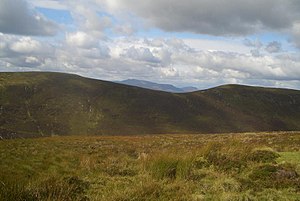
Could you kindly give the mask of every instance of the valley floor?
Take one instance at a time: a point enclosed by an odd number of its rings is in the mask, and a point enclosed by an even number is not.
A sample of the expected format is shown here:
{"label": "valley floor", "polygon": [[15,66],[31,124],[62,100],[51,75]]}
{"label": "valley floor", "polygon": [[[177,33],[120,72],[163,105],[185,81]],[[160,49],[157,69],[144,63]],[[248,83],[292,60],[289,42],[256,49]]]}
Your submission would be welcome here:
{"label": "valley floor", "polygon": [[277,200],[300,200],[300,132],[275,132],[273,133],[214,134],[202,135],[165,135],[125,136],[121,137],[115,136],[84,137],[80,136],[6,140],[0,141],[0,200],[97,200],[137,200]]}

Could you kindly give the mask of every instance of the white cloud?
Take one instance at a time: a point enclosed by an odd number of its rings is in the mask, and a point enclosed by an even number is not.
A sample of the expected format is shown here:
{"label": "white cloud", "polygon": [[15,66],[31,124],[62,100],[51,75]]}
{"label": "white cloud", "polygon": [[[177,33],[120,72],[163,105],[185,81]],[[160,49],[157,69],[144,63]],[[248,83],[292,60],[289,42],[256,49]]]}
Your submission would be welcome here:
{"label": "white cloud", "polygon": [[98,45],[96,39],[84,32],[78,31],[80,32],[71,33],[67,33],[66,36],[66,42],[71,46],[76,46],[82,48],[89,48],[94,47]]}
{"label": "white cloud", "polygon": [[32,39],[33,38],[27,37],[23,37],[18,40],[12,43],[10,47],[11,50],[18,53],[38,53],[42,48],[42,46],[40,42]]}
{"label": "white cloud", "polygon": [[[161,79],[171,80],[178,83],[182,82],[189,83],[193,80],[194,83],[204,83],[200,80],[205,80],[209,82],[209,79],[216,80],[222,80],[222,83],[230,82],[234,80],[240,83],[251,83],[251,80],[261,80],[261,82],[268,81],[269,85],[276,82],[292,82],[294,79],[299,81],[300,71],[295,68],[300,65],[300,60],[296,58],[289,53],[285,53],[286,57],[270,56],[260,54],[259,57],[255,57],[248,53],[242,53],[215,51],[208,51],[194,50],[190,48],[182,40],[158,39],[137,40],[136,41],[130,40],[127,42],[124,40],[113,41],[118,44],[118,48],[128,50],[126,47],[128,43],[135,44],[135,48],[132,48],[133,55],[128,54],[122,55],[120,50],[118,51],[122,58],[126,59],[126,57],[135,58],[134,65],[138,65],[137,61],[141,61],[140,66],[144,66],[144,71],[146,75],[149,70],[149,66],[144,65],[145,58],[141,59],[136,55],[142,55],[136,51],[148,49],[152,54],[152,55],[159,59],[154,68],[153,69],[156,73],[152,79],[160,80]],[[164,51],[168,62],[164,62],[162,55]],[[135,75],[134,71],[131,75]],[[290,57],[286,58],[288,54]]]}
{"label": "white cloud", "polygon": [[41,65],[41,61],[36,57],[32,56],[27,56],[29,57],[25,57],[25,62],[27,65],[28,66],[40,66]]}
{"label": "white cloud", "polygon": [[248,53],[250,50],[250,48],[242,44],[242,42],[235,40],[217,40],[199,39],[183,39],[184,42],[190,47],[199,51],[209,50],[210,51],[218,51],[231,52],[244,53]]}
{"label": "white cloud", "polygon": [[30,38],[32,37],[16,36],[10,35],[0,34],[0,39],[1,43],[0,48],[0,60],[6,63],[5,67],[6,66],[25,67],[38,67],[43,65],[45,57],[49,57],[49,58],[53,57],[54,49],[52,46],[46,43],[41,43],[40,41]]}
{"label": "white cloud", "polygon": [[161,68],[160,70],[163,76],[166,77],[174,77],[179,76],[179,73],[177,69],[176,68],[172,68],[172,67],[170,68]]}
{"label": "white cloud", "polygon": [[86,32],[88,32],[91,36],[92,34],[98,37],[103,34],[103,31],[108,28],[111,28],[112,25],[111,18],[107,16],[100,15],[99,12],[101,12],[103,8],[102,8],[93,1],[89,0],[77,0],[79,1],[68,0],[66,5],[67,5],[80,30]]}

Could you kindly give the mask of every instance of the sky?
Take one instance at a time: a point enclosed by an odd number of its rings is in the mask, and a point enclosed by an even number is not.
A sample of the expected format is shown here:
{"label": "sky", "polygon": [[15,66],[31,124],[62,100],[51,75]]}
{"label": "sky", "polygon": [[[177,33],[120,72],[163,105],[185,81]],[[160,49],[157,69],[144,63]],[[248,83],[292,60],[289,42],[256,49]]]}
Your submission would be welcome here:
{"label": "sky", "polygon": [[114,81],[128,79],[139,79],[162,83],[168,83],[179,87],[192,86],[203,89],[224,84],[238,84],[285,88],[300,89],[300,0],[143,0],[0,0],[0,72],[29,71],[49,71],[73,73],[92,78]]}

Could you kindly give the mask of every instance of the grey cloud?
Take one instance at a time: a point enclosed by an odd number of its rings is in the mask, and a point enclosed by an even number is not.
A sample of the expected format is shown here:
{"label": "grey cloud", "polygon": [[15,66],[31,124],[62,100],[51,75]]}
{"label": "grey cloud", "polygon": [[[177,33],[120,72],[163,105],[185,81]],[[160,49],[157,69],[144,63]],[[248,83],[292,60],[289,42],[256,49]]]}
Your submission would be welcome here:
{"label": "grey cloud", "polygon": [[152,25],[160,28],[166,31],[188,31],[202,34],[219,35],[244,35],[253,33],[264,30],[272,30],[279,31],[291,28],[294,23],[300,20],[299,9],[299,0],[262,0],[258,1],[240,0],[228,0],[224,1],[216,0],[188,0],[184,1],[180,0],[162,0],[158,1],[146,0],[141,1],[123,0],[115,4],[122,8],[128,9],[145,19]]}
{"label": "grey cloud", "polygon": [[277,53],[281,51],[282,50],[282,46],[280,42],[274,41],[272,42],[271,42],[266,46],[265,50],[270,53]]}
{"label": "grey cloud", "polygon": [[260,49],[253,49],[255,50],[251,50],[250,53],[251,53],[253,57],[260,57],[261,55],[260,51],[258,50]]}
{"label": "grey cloud", "polygon": [[35,68],[40,66],[43,65],[45,59],[34,56],[18,56],[20,57],[6,58],[2,60],[5,61],[10,64],[14,66],[21,67]]}
{"label": "grey cloud", "polygon": [[31,35],[44,36],[55,35],[59,28],[59,26],[53,22],[47,19],[33,10],[29,8],[28,4],[23,0],[0,0],[0,32],[4,33],[20,35]]}
{"label": "grey cloud", "polygon": [[172,62],[172,51],[171,51],[166,48],[160,48],[162,49],[158,49],[153,52],[159,57],[162,67],[163,66],[169,66]]}
{"label": "grey cloud", "polygon": [[133,46],[126,50],[125,54],[122,55],[131,59],[139,61],[143,61],[153,63],[158,63],[161,61],[153,55],[149,48],[142,48],[144,47],[137,48]]}
{"label": "grey cloud", "polygon": [[144,41],[145,44],[153,47],[163,47],[164,43],[164,39],[151,39],[153,40],[145,38]]}
{"label": "grey cloud", "polygon": [[[292,40],[297,48],[300,49],[300,22],[296,23],[293,27],[292,32]],[[300,9],[300,6],[299,7]]]}
{"label": "grey cloud", "polygon": [[249,47],[261,48],[263,45],[263,43],[259,40],[258,39],[256,40],[245,39],[244,41],[244,45],[248,46]]}
{"label": "grey cloud", "polygon": [[[107,46],[103,45],[101,45],[96,48],[84,49],[77,50],[77,53],[81,56],[86,58],[95,59],[106,59],[110,58],[110,50]],[[70,52],[72,52],[71,50]]]}
{"label": "grey cloud", "polygon": [[124,24],[126,25],[119,25],[113,28],[114,33],[124,35],[130,36],[134,34],[136,31],[134,27],[129,24]]}

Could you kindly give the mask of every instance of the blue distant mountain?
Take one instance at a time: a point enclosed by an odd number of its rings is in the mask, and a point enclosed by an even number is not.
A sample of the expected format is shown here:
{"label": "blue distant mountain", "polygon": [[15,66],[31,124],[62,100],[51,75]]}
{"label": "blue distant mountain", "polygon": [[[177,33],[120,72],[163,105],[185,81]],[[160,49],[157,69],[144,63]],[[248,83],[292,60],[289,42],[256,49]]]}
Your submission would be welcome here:
{"label": "blue distant mountain", "polygon": [[198,89],[194,87],[187,87],[179,88],[174,86],[170,84],[161,84],[143,80],[131,79],[126,79],[128,80],[119,81],[118,83],[144,88],[149,89],[161,91],[176,93],[183,93],[197,91]]}

